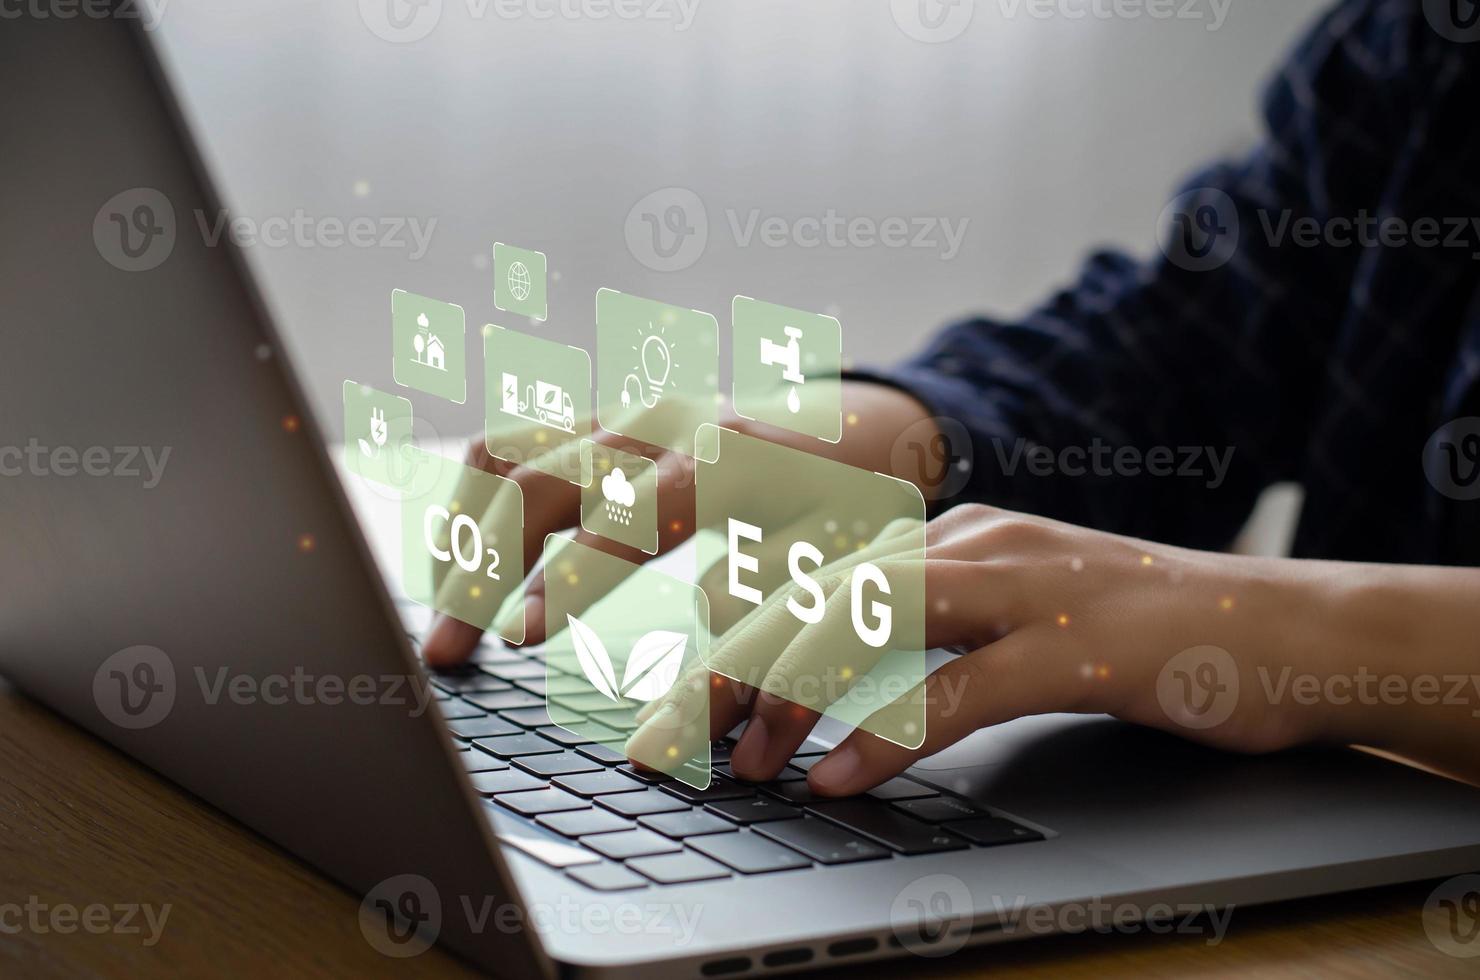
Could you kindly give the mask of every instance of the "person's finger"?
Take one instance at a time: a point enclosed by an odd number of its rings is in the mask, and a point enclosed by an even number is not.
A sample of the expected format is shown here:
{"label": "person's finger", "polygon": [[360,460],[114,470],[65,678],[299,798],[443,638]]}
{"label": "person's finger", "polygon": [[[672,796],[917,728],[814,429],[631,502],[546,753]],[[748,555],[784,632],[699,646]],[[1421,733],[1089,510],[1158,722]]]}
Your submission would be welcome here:
{"label": "person's finger", "polygon": [[1000,641],[948,662],[929,676],[922,687],[926,710],[925,741],[917,749],[899,745],[870,733],[879,726],[866,724],[854,731],[808,772],[809,787],[823,796],[846,796],[863,792],[902,772],[918,760],[937,752],[980,729],[1025,716],[1061,711],[1077,711],[1090,694],[1089,686],[1095,683],[1075,666],[1052,656],[1051,645],[1058,638],[1051,631],[1036,628],[1014,633]]}
{"label": "person's finger", "polygon": [[[467,512],[483,514],[480,527],[522,526],[524,571],[534,568],[542,556],[546,537],[578,524],[581,487],[545,472],[579,473],[584,450],[579,442],[566,442],[537,457],[539,467],[510,464],[489,455],[482,445],[473,445],[468,454],[469,464],[504,477],[511,483],[510,492],[488,494],[488,481],[464,477],[457,494]],[[471,615],[450,615],[445,611],[468,603],[468,590],[485,587],[481,582],[468,581],[468,572],[439,565],[437,587],[439,615],[435,618],[423,644],[423,656],[430,666],[450,666],[468,658],[498,609],[496,605],[483,617],[488,601],[476,603]],[[525,633],[523,642],[538,642],[544,633],[543,595],[539,595],[524,609],[526,622],[535,627]],[[601,432],[592,439],[603,447],[631,452],[652,451],[649,447],[613,433]],[[512,615],[497,624],[506,635]]]}
{"label": "person's finger", "polygon": [[683,486],[683,475],[689,471],[692,460],[669,452],[656,460],[658,493],[670,498],[667,513],[660,516],[656,554],[650,554],[583,529],[574,535],[573,542],[621,559],[621,563],[603,562],[593,568],[594,563],[582,562],[580,548],[563,548],[556,560],[557,568],[544,567],[531,578],[525,592],[525,643],[541,643],[549,638],[545,617],[547,591],[551,574],[560,577],[564,594],[562,609],[571,614],[579,614],[616,588],[641,565],[671,550],[693,533],[692,495],[668,489]]}
{"label": "person's finger", "polygon": [[[774,648],[774,636],[790,625],[792,635],[766,671],[747,729],[731,760],[736,772],[757,780],[774,779],[811,731],[822,712],[846,697],[867,708],[874,697],[881,708],[901,690],[914,687],[923,672],[925,649],[969,643],[986,633],[996,636],[1000,622],[1010,622],[1018,589],[1011,571],[989,563],[907,559],[882,561],[875,565],[890,584],[890,639],[879,649],[859,642],[854,616],[860,606],[854,581],[848,574],[831,576],[821,621],[798,629],[791,611],[754,624],[750,643]],[[901,740],[920,729],[921,708],[901,704],[890,713],[877,712],[870,720],[879,734],[898,733]],[[726,655],[736,658],[733,644]]]}

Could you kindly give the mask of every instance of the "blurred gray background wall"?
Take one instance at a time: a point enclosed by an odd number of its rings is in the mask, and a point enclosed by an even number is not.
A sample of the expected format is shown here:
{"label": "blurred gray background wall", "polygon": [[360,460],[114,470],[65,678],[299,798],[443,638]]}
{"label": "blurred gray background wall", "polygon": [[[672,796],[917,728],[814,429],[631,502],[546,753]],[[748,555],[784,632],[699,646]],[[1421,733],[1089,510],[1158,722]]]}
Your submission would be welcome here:
{"label": "blurred gray background wall", "polygon": [[[298,215],[312,224],[306,242],[248,247],[329,433],[340,432],[340,384],[347,377],[391,390],[389,292],[400,287],[464,305],[469,315],[469,402],[457,407],[417,393],[416,408],[444,436],[480,430],[483,393],[477,327],[490,320],[589,347],[593,340],[594,291],[603,285],[714,312],[726,330],[730,298],[737,292],[839,316],[847,353],[854,363],[886,362],[915,348],[935,325],[969,311],[1017,312],[1069,277],[1088,248],[1110,242],[1143,254],[1155,247],[1156,222],[1181,174],[1204,159],[1238,151],[1256,136],[1258,91],[1323,0],[970,0],[684,0],[304,0],[172,0],[158,31],[233,213],[255,223]],[[552,273],[549,322],[535,326],[493,308],[490,250],[495,239],[546,251]],[[954,253],[939,223],[928,245],[767,243],[759,226],[772,217],[811,240],[807,217],[884,222],[943,218],[962,238]],[[424,252],[407,227],[389,245],[329,247],[322,223],[365,217],[432,225]],[[200,233],[196,216],[179,215],[183,232]]]}

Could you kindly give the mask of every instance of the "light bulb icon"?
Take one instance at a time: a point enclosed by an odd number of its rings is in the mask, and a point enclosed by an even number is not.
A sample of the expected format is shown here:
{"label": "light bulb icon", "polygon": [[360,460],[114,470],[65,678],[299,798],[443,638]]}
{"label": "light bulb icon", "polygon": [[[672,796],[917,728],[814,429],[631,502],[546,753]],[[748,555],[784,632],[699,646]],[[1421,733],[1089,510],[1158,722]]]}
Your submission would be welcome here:
{"label": "light bulb icon", "polygon": [[644,340],[641,350],[641,364],[648,383],[650,394],[654,401],[660,397],[668,378],[671,366],[671,353],[667,343],[659,336],[653,333]]}
{"label": "light bulb icon", "polygon": [[[646,335],[638,351],[639,368],[646,382],[646,390],[636,372],[629,373],[624,380],[619,400],[623,407],[630,407],[632,400],[632,393],[629,389],[635,386],[640,400],[645,407],[653,409],[660,401],[668,381],[672,365],[672,354],[670,346],[657,332]],[[650,323],[649,330],[656,328]]]}

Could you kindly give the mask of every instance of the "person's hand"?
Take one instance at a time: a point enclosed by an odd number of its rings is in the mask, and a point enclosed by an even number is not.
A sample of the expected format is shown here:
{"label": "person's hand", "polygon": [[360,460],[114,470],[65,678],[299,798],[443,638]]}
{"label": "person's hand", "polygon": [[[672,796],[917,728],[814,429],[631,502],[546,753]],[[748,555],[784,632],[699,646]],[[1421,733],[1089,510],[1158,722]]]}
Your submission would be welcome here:
{"label": "person's hand", "polygon": [[[1170,659],[1190,648],[1213,647],[1226,651],[1247,688],[1257,691],[1256,668],[1297,664],[1313,645],[1300,627],[1321,596],[1322,582],[1307,563],[1239,557],[1177,549],[979,505],[962,505],[927,524],[925,628],[927,646],[970,650],[937,669],[923,684],[926,718],[924,745],[910,750],[858,728],[809,772],[810,786],[821,795],[849,795],[867,790],[979,729],[1023,716],[1055,712],[1105,713],[1229,749],[1255,752],[1277,749],[1316,737],[1321,721],[1314,709],[1241,696],[1227,719],[1207,728],[1191,711],[1182,716],[1164,681]],[[718,671],[708,689],[712,738],[749,719],[729,764],[737,775],[758,782],[774,778],[813,728],[820,715],[774,693],[795,689],[799,678],[827,656],[827,622],[805,627],[784,609],[785,595],[777,595],[716,643],[708,665]],[[1215,695],[1223,676],[1173,678],[1173,684],[1212,681],[1207,696]],[[760,644],[773,667],[758,679],[753,669]],[[846,575],[817,574],[829,589],[845,587]],[[869,559],[889,571],[888,555],[871,554]],[[736,674],[737,663],[752,664],[751,673]],[[753,680],[754,687],[730,679],[737,675]],[[676,698],[691,688],[679,683]]]}
{"label": "person's hand", "polygon": [[[523,503],[525,569],[536,567],[548,535],[579,527],[581,490],[576,482],[582,470],[579,440],[542,451],[538,440],[542,430],[532,426],[523,438],[506,439],[512,451],[500,454],[526,460],[540,452],[540,469],[493,458],[480,441],[468,451],[467,465],[503,476],[518,484]],[[849,421],[838,444],[829,444],[729,415],[719,424],[755,437],[789,445],[865,469],[888,472],[893,443],[905,430],[917,431],[928,413],[912,398],[892,388],[866,383],[844,382],[841,398]],[[658,555],[668,551],[695,533],[694,460],[690,455],[598,430],[592,441],[654,460],[657,473]],[[475,649],[483,631],[449,616],[438,616],[424,641],[422,653],[429,667],[447,667],[464,661]],[[631,409],[644,413],[645,430],[670,446],[689,442],[705,413],[677,398],[666,398],[655,408]],[[544,582],[541,574],[530,580],[525,595],[525,644],[545,640]],[[635,567],[655,557],[580,529],[576,541],[622,558]],[[750,481],[736,481],[723,488],[724,493],[774,495],[776,474],[754,473]],[[481,499],[468,487],[458,491],[475,512],[491,513],[495,508],[518,506],[514,499]],[[466,590],[465,572],[439,567],[439,590]],[[587,575],[582,581],[582,593],[594,601],[620,582],[600,582]],[[790,499],[783,505],[804,514],[812,502]],[[724,623],[724,610],[716,610],[715,623]]]}

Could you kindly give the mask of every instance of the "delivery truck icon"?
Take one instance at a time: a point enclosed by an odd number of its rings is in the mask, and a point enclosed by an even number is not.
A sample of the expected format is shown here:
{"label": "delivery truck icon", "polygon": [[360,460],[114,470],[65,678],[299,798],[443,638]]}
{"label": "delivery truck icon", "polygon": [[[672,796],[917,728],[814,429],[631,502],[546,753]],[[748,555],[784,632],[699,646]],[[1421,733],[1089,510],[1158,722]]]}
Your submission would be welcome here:
{"label": "delivery truck icon", "polygon": [[574,409],[570,394],[559,385],[539,380],[521,387],[519,379],[515,374],[503,371],[501,387],[501,410],[506,414],[569,433],[575,433]]}

